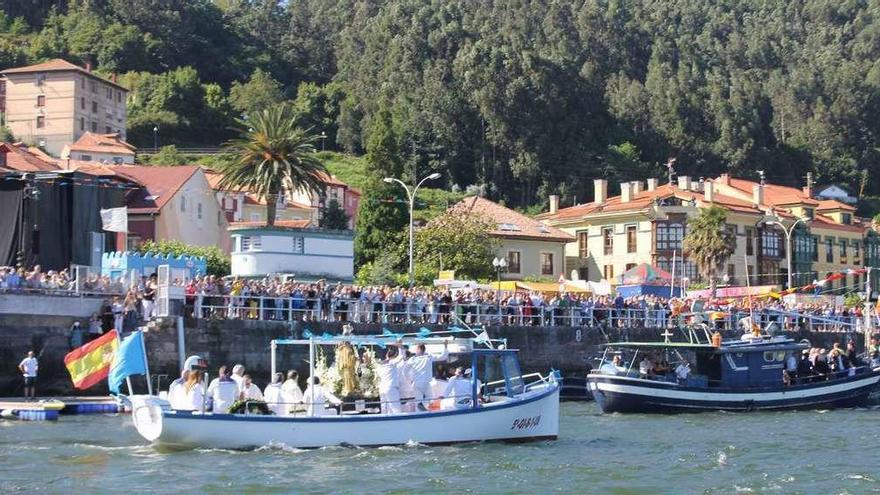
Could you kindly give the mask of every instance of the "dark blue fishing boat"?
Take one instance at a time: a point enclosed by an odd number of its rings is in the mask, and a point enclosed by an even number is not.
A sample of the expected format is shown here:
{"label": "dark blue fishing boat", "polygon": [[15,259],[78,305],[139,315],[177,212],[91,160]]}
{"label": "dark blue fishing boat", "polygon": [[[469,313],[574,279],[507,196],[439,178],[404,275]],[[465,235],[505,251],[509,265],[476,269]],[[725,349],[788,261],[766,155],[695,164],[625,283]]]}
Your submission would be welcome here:
{"label": "dark blue fishing boat", "polygon": [[[865,405],[880,380],[880,370],[864,366],[823,374],[788,372],[785,365],[791,358],[800,359],[802,352],[811,346],[807,341],[798,342],[783,336],[759,336],[745,335],[741,340],[721,341],[719,337],[713,343],[673,342],[642,343],[626,342],[607,344],[601,365],[587,376],[588,386],[601,410],[606,413],[661,413],[715,411],[719,410],[738,411],[854,407]],[[648,368],[654,361],[671,363],[655,372]],[[687,369],[676,375],[677,365],[687,361]],[[641,363],[647,357],[648,365]]]}

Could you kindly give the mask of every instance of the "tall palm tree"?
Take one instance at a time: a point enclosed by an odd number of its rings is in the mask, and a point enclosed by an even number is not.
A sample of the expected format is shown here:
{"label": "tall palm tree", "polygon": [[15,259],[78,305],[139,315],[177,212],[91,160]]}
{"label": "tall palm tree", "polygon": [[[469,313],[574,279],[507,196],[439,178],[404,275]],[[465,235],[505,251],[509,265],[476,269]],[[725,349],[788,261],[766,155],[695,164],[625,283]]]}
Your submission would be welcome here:
{"label": "tall palm tree", "polygon": [[295,112],[286,104],[265,109],[248,116],[247,120],[236,119],[239,137],[231,140],[224,145],[223,152],[227,158],[219,170],[223,176],[218,187],[223,190],[244,190],[256,195],[266,201],[267,209],[266,225],[270,227],[275,224],[277,203],[285,191],[300,191],[323,194],[324,182],[329,174],[321,161],[317,158],[314,144],[320,136],[298,126]]}
{"label": "tall palm tree", "polygon": [[718,268],[734,253],[735,241],[732,234],[726,229],[727,211],[717,205],[701,210],[699,214],[688,219],[688,231],[683,240],[683,254],[693,260],[702,276],[709,281],[712,297],[715,296],[717,286],[716,275]]}

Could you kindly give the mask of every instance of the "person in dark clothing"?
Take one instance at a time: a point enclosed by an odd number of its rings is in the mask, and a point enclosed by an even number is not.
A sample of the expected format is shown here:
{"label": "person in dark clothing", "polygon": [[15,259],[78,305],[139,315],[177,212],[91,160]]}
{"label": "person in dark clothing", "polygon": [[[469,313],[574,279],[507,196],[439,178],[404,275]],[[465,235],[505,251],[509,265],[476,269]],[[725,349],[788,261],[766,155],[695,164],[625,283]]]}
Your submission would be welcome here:
{"label": "person in dark clothing", "polygon": [[845,356],[845,360],[847,367],[857,367],[862,365],[861,359],[858,356],[855,343],[853,341],[849,341],[847,345]]}

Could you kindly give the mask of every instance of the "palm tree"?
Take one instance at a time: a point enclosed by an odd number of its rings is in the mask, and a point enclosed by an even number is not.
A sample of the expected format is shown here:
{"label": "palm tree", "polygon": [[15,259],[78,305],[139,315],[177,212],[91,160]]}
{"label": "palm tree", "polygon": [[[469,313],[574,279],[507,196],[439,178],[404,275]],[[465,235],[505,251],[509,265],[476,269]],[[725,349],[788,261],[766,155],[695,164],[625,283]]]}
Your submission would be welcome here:
{"label": "palm tree", "polygon": [[713,206],[702,210],[697,215],[688,219],[688,231],[683,240],[683,249],[684,255],[692,259],[701,275],[709,281],[712,297],[715,296],[717,285],[715,276],[719,267],[734,253],[735,243],[733,236],[726,228],[727,213],[725,209],[717,206]]}
{"label": "palm tree", "polygon": [[298,126],[295,112],[286,103],[256,112],[243,119],[236,120],[240,136],[226,143],[223,150],[226,157],[219,170],[223,176],[218,187],[223,190],[244,190],[266,200],[267,210],[266,226],[271,227],[275,224],[277,203],[285,191],[300,191],[323,194],[324,183],[328,174],[326,168],[316,156],[314,144],[320,136]]}

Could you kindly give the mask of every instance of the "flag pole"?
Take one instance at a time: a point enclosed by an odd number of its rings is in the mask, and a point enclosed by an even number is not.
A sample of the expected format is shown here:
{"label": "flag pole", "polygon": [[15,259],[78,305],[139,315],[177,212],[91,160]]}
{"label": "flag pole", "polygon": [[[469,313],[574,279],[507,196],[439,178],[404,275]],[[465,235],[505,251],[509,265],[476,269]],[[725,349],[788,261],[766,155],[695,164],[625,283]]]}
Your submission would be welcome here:
{"label": "flag pole", "polygon": [[151,382],[151,378],[145,344],[144,332],[141,332],[141,345],[143,353],[146,378],[147,385],[148,395],[152,396],[153,394]]}
{"label": "flag pole", "polygon": [[[131,382],[130,377],[126,377],[126,382],[129,393],[129,396],[133,395],[133,390]],[[120,330],[114,329],[116,333],[116,338],[119,344],[121,345],[122,341],[120,334]],[[119,352],[117,348],[117,353]]]}

